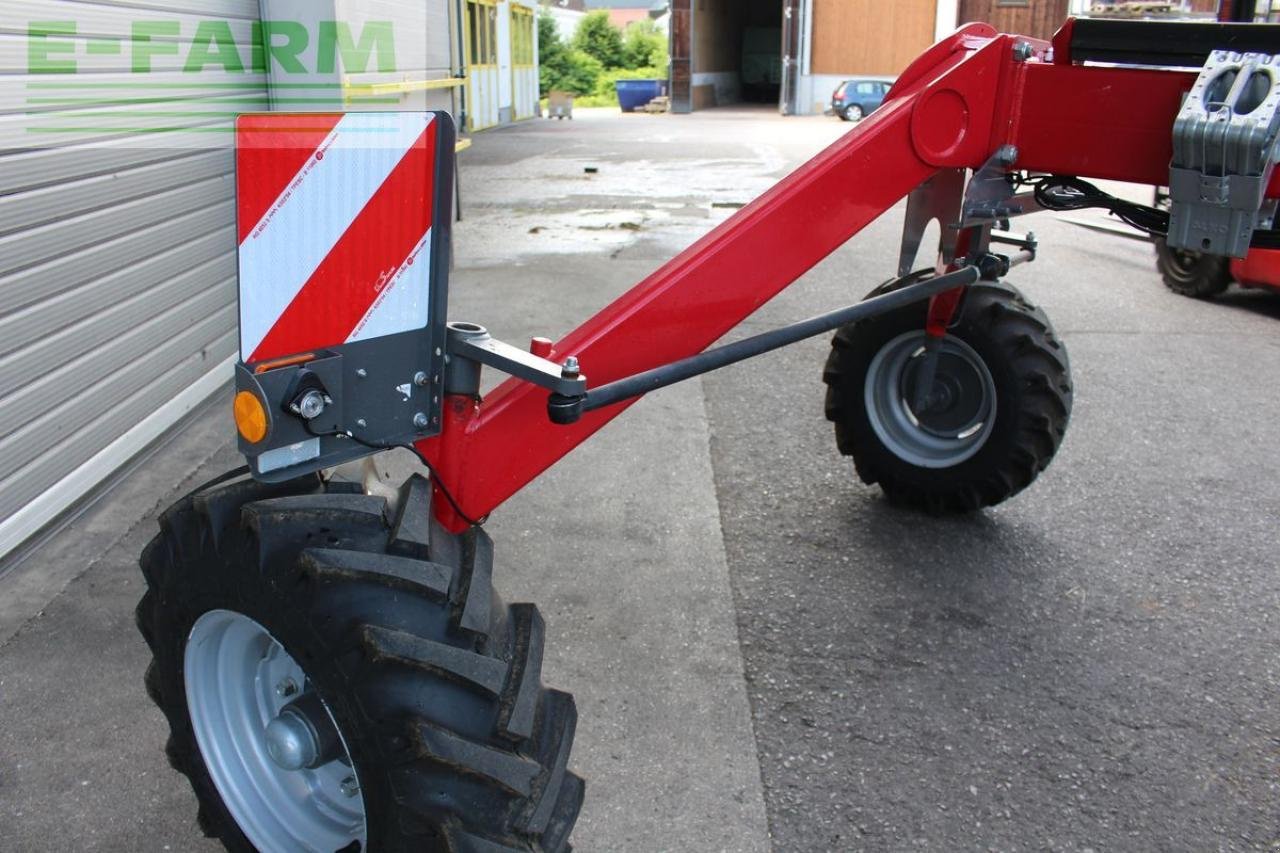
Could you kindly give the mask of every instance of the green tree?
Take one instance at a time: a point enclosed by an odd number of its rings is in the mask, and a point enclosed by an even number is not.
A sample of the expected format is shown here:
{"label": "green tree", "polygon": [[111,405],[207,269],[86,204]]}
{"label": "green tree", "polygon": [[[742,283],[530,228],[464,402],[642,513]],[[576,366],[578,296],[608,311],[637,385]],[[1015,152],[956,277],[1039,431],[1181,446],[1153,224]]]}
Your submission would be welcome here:
{"label": "green tree", "polygon": [[560,36],[554,18],[544,13],[538,17],[538,39],[540,90],[544,96],[554,89],[564,89],[559,83],[566,76],[568,67],[568,50]]}
{"label": "green tree", "polygon": [[544,96],[553,91],[565,91],[580,95],[591,94],[596,90],[603,68],[599,60],[583,51],[569,48],[560,37],[554,19],[548,15],[541,15],[538,21],[540,90]]}
{"label": "green tree", "polygon": [[652,20],[644,20],[631,25],[626,29],[623,39],[624,66],[629,69],[659,68],[664,70],[669,62],[667,37],[660,31]]}
{"label": "green tree", "polygon": [[622,33],[609,20],[608,11],[598,10],[590,13],[580,21],[572,42],[574,48],[595,58],[606,69],[625,67],[625,61],[623,39]]}

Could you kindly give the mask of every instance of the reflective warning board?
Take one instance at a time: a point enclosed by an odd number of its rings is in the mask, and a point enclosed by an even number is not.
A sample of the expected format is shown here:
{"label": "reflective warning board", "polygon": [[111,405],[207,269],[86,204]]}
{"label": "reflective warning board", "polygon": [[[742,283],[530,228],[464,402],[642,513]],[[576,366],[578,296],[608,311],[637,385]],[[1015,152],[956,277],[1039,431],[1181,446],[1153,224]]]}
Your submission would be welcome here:
{"label": "reflective warning board", "polygon": [[244,115],[237,122],[236,180],[239,259],[240,364],[236,386],[261,402],[268,424],[265,438],[248,441],[242,431],[241,448],[263,480],[289,477],[438,432],[452,207],[454,132],[451,118],[445,113],[395,113],[305,114],[276,113]]}
{"label": "reflective warning board", "polygon": [[237,168],[241,357],[246,364],[426,327],[431,319],[432,232],[441,120],[435,113],[265,114],[241,116],[237,128]]}

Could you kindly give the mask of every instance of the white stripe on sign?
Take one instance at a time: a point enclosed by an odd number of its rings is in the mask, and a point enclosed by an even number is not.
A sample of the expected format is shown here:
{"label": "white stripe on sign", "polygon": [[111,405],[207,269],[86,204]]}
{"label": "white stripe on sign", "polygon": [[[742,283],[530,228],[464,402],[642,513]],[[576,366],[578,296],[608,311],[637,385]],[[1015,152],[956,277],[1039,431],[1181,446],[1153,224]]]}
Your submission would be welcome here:
{"label": "white stripe on sign", "polygon": [[430,123],[432,115],[420,113],[345,114],[317,154],[311,158],[240,247],[240,320],[241,358],[247,362],[273,326]]}
{"label": "white stripe on sign", "polygon": [[348,337],[348,342],[395,334],[411,328],[426,328],[429,319],[430,301],[429,287],[431,260],[430,240],[431,234],[430,228],[412,253],[385,285],[366,314]]}

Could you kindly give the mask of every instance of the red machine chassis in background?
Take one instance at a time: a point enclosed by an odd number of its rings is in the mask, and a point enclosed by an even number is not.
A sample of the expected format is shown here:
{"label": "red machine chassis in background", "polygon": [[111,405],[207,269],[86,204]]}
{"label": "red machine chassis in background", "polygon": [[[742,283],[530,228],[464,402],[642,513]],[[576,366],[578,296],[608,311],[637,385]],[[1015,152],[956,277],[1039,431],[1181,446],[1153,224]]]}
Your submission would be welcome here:
{"label": "red machine chassis in background", "polygon": [[1280,250],[1262,249],[1252,249],[1245,259],[1232,259],[1230,265],[1232,279],[1247,287],[1256,287],[1280,290]]}
{"label": "red machine chassis in background", "polygon": [[[1001,146],[1016,145],[1017,157],[1011,169],[1158,184],[1168,182],[1174,119],[1196,73],[1074,64],[1070,58],[1070,20],[1051,44],[1003,34],[984,24],[969,24],[922,55],[900,77],[883,106],[844,137],[554,345],[550,358],[576,357],[593,387],[701,352],[929,178],[942,169],[979,169]],[[417,444],[461,510],[460,515],[437,489],[434,513],[455,532],[491,511],[624,410],[633,400],[589,413],[568,427],[548,421],[546,390],[512,378],[481,401],[459,394],[445,399],[442,434]],[[1270,197],[1280,196],[1279,172],[1267,190]]]}

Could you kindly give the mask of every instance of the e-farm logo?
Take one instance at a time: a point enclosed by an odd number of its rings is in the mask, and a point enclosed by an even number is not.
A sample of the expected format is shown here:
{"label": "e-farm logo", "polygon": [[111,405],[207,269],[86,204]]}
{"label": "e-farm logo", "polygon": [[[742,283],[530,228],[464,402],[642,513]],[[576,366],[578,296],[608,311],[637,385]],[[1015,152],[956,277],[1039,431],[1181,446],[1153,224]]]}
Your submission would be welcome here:
{"label": "e-farm logo", "polygon": [[226,134],[234,131],[233,118],[240,113],[269,110],[337,111],[355,108],[396,109],[399,97],[376,97],[377,86],[350,84],[349,76],[396,73],[396,34],[393,21],[204,19],[185,17],[180,19],[140,18],[109,26],[71,20],[28,21],[26,144],[39,144],[32,135],[89,134],[95,138],[137,134]]}
{"label": "e-farm logo", "polygon": [[395,72],[395,40],[391,21],[367,21],[357,38],[349,21],[320,21],[316,26],[315,68],[309,69],[303,60],[313,39],[309,26],[295,21],[251,21],[249,44],[240,44],[228,20],[200,20],[192,33],[184,33],[182,22],[174,20],[141,20],[132,22],[129,38],[81,38],[76,21],[32,22],[28,29],[28,72],[33,75],[77,73],[77,53],[82,48],[90,55],[118,55],[128,49],[133,74],[151,73],[155,56],[185,56],[181,71],[195,75],[212,68],[232,73],[280,71],[288,74],[335,73],[340,55],[346,73],[364,73],[374,60],[377,72]]}

